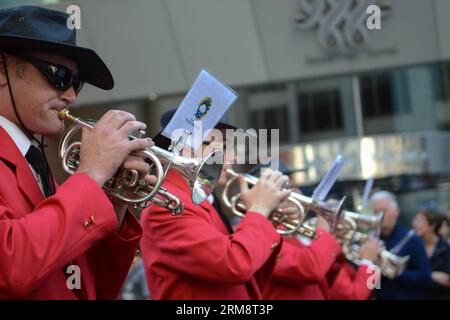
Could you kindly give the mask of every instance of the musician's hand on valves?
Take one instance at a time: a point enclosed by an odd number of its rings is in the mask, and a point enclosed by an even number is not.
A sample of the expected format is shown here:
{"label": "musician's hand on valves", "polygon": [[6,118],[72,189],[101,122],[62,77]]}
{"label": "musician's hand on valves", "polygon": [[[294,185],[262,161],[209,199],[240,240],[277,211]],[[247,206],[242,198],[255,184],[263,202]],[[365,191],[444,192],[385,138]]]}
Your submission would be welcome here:
{"label": "musician's hand on valves", "polygon": [[256,184],[249,190],[246,180],[241,176],[240,179],[241,195],[249,211],[258,212],[267,218],[271,212],[278,207],[279,204],[291,194],[291,190],[281,190],[282,186],[287,182],[289,178],[278,171],[274,171],[267,169]]}
{"label": "musician's hand on valves", "polygon": [[[137,170],[139,174],[140,179],[145,181],[148,185],[155,185],[157,180],[156,176],[150,174],[150,164],[145,161],[145,157],[139,156],[139,152],[136,152],[126,158],[125,162],[123,164],[123,168],[130,170]],[[150,147],[154,146],[154,142],[149,138],[150,143]]]}
{"label": "musician's hand on valves", "polygon": [[278,207],[277,208],[278,211],[283,214],[286,218],[290,220],[299,218],[301,213],[296,205],[291,201],[289,201],[285,199],[286,200],[281,201]]}
{"label": "musician's hand on valves", "polygon": [[370,238],[362,244],[360,248],[360,256],[361,260],[368,260],[374,262],[377,260],[380,254],[383,249],[383,245],[382,244],[378,239]]}
{"label": "musician's hand on valves", "polygon": [[319,215],[317,215],[317,228],[320,228],[328,232],[330,232],[331,226],[330,228],[330,224],[326,219]]}
{"label": "musician's hand on valves", "polygon": [[82,172],[88,175],[92,178],[101,186],[115,174],[120,166],[124,163],[125,159],[132,153],[152,146],[153,144],[148,138],[131,140],[129,138],[133,131],[143,130],[147,127],[144,123],[137,121],[133,115],[127,112],[114,110],[110,110],[98,121],[93,129],[83,128],[80,152],[80,163],[77,172]]}
{"label": "musician's hand on valves", "polygon": [[[131,170],[135,170],[138,172],[140,180],[144,180],[147,184],[152,185],[156,185],[157,177],[149,174],[150,168],[150,164],[146,162],[144,157],[139,156],[139,152],[136,152],[131,155],[127,156],[122,166],[124,169]],[[117,231],[120,231],[126,212],[128,205],[124,202],[118,199],[112,198],[111,201],[114,207],[118,221]],[[149,139],[150,147],[154,145],[154,142]]]}

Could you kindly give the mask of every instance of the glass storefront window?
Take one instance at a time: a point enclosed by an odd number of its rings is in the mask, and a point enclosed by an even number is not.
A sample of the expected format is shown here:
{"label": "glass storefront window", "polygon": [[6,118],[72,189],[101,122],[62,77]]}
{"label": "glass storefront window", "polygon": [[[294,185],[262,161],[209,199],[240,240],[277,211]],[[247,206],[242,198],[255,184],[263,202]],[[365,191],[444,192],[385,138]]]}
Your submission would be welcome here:
{"label": "glass storefront window", "polygon": [[387,116],[391,116],[397,113],[401,113],[405,114],[410,113],[408,89],[406,85],[405,76],[404,72],[395,72],[391,74],[386,72],[387,73],[375,73],[368,75],[364,75],[360,77],[361,98],[362,106],[362,110],[364,118],[373,118]]}
{"label": "glass storefront window", "polygon": [[298,142],[304,142],[317,141],[342,137],[348,137],[356,135],[355,115],[354,108],[351,76],[338,76],[336,77],[329,77],[320,79],[299,81],[297,90],[295,104],[297,119]]}
{"label": "glass storefront window", "polygon": [[287,109],[285,105],[283,106],[275,106],[267,108],[260,110],[252,110],[250,113],[250,120],[251,124],[250,127],[256,129],[279,129],[279,135],[280,143],[289,143],[289,137],[288,118]]}
{"label": "glass storefront window", "polygon": [[438,82],[437,89],[437,109],[438,129],[443,130],[450,131],[450,62],[439,64],[439,70],[436,77],[436,81]]}
{"label": "glass storefront window", "polygon": [[299,114],[300,130],[300,134],[312,133],[316,131],[329,130],[343,130],[342,111],[342,107],[340,97],[340,92],[337,90],[327,90],[308,93],[302,93],[298,95],[299,105],[301,106]]}
{"label": "glass storefront window", "polygon": [[362,113],[364,125],[364,133],[367,135],[387,133],[423,131],[450,130],[450,125],[449,73],[450,69],[449,65],[429,64],[368,73],[359,75]]}

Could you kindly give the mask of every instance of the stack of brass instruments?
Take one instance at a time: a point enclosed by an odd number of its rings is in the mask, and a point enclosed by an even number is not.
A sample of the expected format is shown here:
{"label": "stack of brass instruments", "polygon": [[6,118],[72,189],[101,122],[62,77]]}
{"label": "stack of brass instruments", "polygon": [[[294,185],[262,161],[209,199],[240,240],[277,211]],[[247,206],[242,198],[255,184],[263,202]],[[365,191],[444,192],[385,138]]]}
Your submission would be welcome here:
{"label": "stack of brass instruments", "polygon": [[[355,226],[355,228],[346,232],[342,232],[342,236],[338,238],[341,242],[343,252],[347,259],[357,265],[361,264],[360,253],[361,245],[371,237],[378,239],[381,233],[381,229],[384,213],[380,212],[374,215],[369,215],[361,213],[357,213],[349,211],[345,211],[343,216],[346,222],[352,221],[351,224]],[[403,257],[394,254],[384,248],[380,254],[377,261],[374,262],[380,269],[381,273],[388,278],[394,278],[402,273],[405,269],[409,260],[409,256]]]}
{"label": "stack of brass instruments", "polygon": [[410,256],[399,256],[387,250],[383,250],[380,255],[379,262],[378,264],[381,270],[381,273],[388,278],[393,279],[400,275],[405,270],[410,259]]}
{"label": "stack of brass instruments", "polygon": [[[378,239],[381,233],[381,229],[384,213],[380,212],[374,215],[369,215],[345,210],[338,223],[337,230],[335,234],[336,238],[340,241],[345,258],[357,265],[361,264],[360,253],[360,246],[371,237]],[[403,257],[394,254],[387,250],[383,250],[375,263],[379,267],[382,274],[389,278],[394,278],[404,271],[409,260],[409,256]],[[313,228],[314,221],[308,223],[308,227]]]}
{"label": "stack of brass instruments", "polygon": [[[374,263],[380,268],[380,272],[385,276],[392,279],[396,277],[402,273],[405,269],[410,258],[409,256],[402,257],[394,254],[387,250],[382,250],[378,258]],[[361,233],[356,233],[357,235],[358,241],[350,242],[346,242],[342,244],[342,249],[347,260],[349,260],[357,265],[361,264],[360,253],[361,244],[368,239],[369,235]]]}
{"label": "stack of brass instruments", "polygon": [[[336,224],[343,211],[343,204],[345,197],[336,208],[331,208],[324,203],[312,199],[298,193],[292,192],[287,200],[292,203],[297,207],[299,214],[298,218],[289,220],[280,209],[274,210],[268,218],[274,225],[279,233],[283,235],[301,234],[312,238],[315,234],[315,229],[304,223],[308,212],[311,211],[325,218],[335,231],[337,224]],[[231,177],[223,188],[222,199],[225,205],[232,210],[233,214],[243,217],[247,209],[245,205],[242,201],[239,193],[231,197],[231,186],[237,179],[241,175],[230,169],[226,171]],[[255,185],[260,179],[248,174],[242,174],[246,182],[251,185]]]}
{"label": "stack of brass instruments", "polygon": [[[341,220],[338,224],[335,235],[341,244],[346,259],[357,265],[361,264],[360,253],[361,245],[371,236],[377,239],[377,233],[381,225],[383,213],[380,213],[376,215],[368,215],[360,214],[349,211],[344,211]],[[398,256],[387,250],[383,250],[375,263],[380,269],[381,273],[388,278],[394,278],[403,272],[405,269],[409,260],[409,256],[403,257]],[[304,223],[304,226],[307,230],[315,230],[317,222],[315,217]],[[372,223],[372,229],[368,229],[364,232],[358,231],[358,226],[363,225],[370,226]],[[303,234],[307,236],[312,232],[309,231],[308,234]]]}
{"label": "stack of brass instruments", "polygon": [[[381,225],[384,215],[383,211],[374,215],[370,215],[343,210],[343,203],[345,198],[334,206],[327,203],[319,202],[298,193],[292,192],[288,198],[298,209],[300,214],[298,218],[290,220],[282,214],[282,210],[277,209],[272,212],[269,218],[276,228],[278,233],[285,235],[299,234],[310,238],[314,238],[316,233],[317,218],[313,218],[306,220],[308,210],[323,217],[330,223],[332,232],[342,245],[343,252],[347,259],[358,265],[361,263],[360,256],[360,246],[370,237],[379,238],[381,231]],[[409,256],[405,257],[398,256],[387,250],[383,250],[375,264],[380,267],[381,273],[387,277],[393,278],[402,273],[406,267],[409,260]],[[231,177],[224,187],[222,194],[222,200],[227,207],[231,209],[234,214],[240,217],[244,217],[247,209],[242,201],[239,193],[231,197],[231,186],[240,175],[228,168],[227,172]],[[251,185],[255,185],[259,179],[248,174],[242,174],[246,182]]]}
{"label": "stack of brass instruments", "polygon": [[361,242],[365,240],[359,238],[363,235],[371,235],[376,238],[379,238],[381,231],[381,224],[384,216],[384,212],[380,212],[374,215],[370,215],[366,214],[353,212],[348,210],[344,210],[344,211],[339,221],[338,221],[336,234],[337,238],[343,241],[356,241]]}
{"label": "stack of brass instruments", "polygon": [[[207,163],[208,159],[217,155],[222,150],[216,150],[203,159],[195,159],[183,157],[158,147],[154,146],[139,153],[149,161],[157,179],[155,185],[151,186],[141,179],[137,170],[128,169],[121,167],[112,178],[103,185],[103,189],[110,195],[136,208],[144,208],[152,203],[168,209],[174,216],[183,212],[184,204],[180,202],[179,198],[169,192],[161,186],[169,169],[173,169],[182,175],[191,188],[192,192],[192,201],[197,204],[205,200],[213,191],[222,170],[222,164],[212,163]],[[59,145],[59,153],[65,173],[72,174],[77,170],[80,160],[80,150],[81,142],[72,140],[82,127],[93,128],[97,121],[85,120],[72,116],[66,108],[59,112],[60,120],[69,120],[74,123],[64,134]],[[139,139],[145,133],[141,131],[138,136]],[[131,135],[129,139],[138,139]],[[163,165],[166,165],[166,171],[163,170]]]}

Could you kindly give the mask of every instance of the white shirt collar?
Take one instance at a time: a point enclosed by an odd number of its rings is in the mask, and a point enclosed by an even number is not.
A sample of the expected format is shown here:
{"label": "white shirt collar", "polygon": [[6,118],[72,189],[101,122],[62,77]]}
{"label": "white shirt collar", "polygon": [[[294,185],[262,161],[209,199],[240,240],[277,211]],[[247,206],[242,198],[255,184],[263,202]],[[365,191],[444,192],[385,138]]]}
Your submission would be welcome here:
{"label": "white shirt collar", "polygon": [[24,157],[31,145],[31,141],[30,140],[25,134],[22,130],[9,120],[2,116],[0,116],[0,126],[5,130],[15,143],[18,148]]}

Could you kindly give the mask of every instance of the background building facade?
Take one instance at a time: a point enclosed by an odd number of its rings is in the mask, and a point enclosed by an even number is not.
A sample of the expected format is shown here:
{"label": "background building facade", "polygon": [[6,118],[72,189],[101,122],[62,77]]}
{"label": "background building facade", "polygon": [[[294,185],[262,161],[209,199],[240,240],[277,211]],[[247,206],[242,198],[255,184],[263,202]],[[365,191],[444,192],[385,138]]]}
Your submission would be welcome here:
{"label": "background building facade", "polygon": [[[450,2],[446,0],[396,0],[386,1],[354,0],[335,1],[273,0],[84,0],[80,1],[60,1],[50,6],[64,10],[74,3],[81,8],[80,42],[97,50],[105,59],[115,76],[116,86],[112,92],[103,92],[87,86],[80,96],[77,113],[90,118],[97,118],[111,107],[128,110],[149,124],[149,134],[159,132],[159,116],[166,110],[179,104],[202,67],[207,69],[238,91],[241,97],[229,113],[230,119],[243,128],[280,129],[281,157],[291,167],[306,167],[306,171],[293,176],[307,194],[328,169],[338,153],[347,157],[347,164],[334,193],[352,195],[356,205],[366,178],[376,178],[375,186],[388,188],[399,195],[402,208],[408,215],[414,214],[418,206],[431,203],[443,211],[449,206],[450,189]],[[367,30],[364,8],[374,3],[381,8],[381,29]],[[36,3],[40,1],[14,1],[14,4]],[[4,0],[4,6],[13,4]]]}

